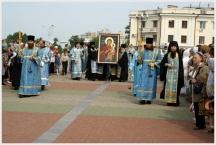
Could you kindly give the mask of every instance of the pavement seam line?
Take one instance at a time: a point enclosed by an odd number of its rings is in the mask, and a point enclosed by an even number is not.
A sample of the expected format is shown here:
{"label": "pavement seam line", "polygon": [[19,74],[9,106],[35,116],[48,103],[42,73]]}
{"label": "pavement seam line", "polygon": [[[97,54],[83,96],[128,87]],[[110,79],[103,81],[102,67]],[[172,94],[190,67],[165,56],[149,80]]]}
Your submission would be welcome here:
{"label": "pavement seam line", "polygon": [[95,98],[105,90],[108,85],[109,87],[110,81],[107,81],[105,82],[90,94],[70,111],[66,114],[60,119],[51,127],[39,137],[35,140],[34,139],[33,143],[51,143],[71,124],[77,117],[79,115],[83,112]]}

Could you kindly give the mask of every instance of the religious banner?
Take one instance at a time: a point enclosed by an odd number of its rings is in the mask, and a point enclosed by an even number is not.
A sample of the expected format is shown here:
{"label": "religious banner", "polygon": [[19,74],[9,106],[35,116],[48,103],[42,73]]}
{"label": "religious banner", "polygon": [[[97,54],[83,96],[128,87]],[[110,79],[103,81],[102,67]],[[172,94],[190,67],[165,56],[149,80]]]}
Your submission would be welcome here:
{"label": "religious banner", "polygon": [[98,48],[99,46],[98,53],[98,63],[113,64],[117,64],[118,58],[119,49],[120,43],[120,34],[99,34],[99,43]]}

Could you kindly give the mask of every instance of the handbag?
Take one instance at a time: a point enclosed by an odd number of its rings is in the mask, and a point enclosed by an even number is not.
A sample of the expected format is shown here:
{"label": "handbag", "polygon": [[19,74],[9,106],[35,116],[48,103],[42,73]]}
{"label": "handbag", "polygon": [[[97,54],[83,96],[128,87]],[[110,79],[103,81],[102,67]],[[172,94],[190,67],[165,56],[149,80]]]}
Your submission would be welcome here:
{"label": "handbag", "polygon": [[206,116],[210,113],[208,112],[210,111],[206,110],[205,105],[208,101],[208,99],[203,99],[198,102],[199,106],[199,110],[198,115],[201,116]]}
{"label": "handbag", "polygon": [[[203,85],[201,82],[195,82],[197,83],[193,84],[193,89],[195,94],[197,94],[201,93]],[[197,76],[199,73],[200,69],[199,69],[196,75]],[[196,78],[197,77],[195,77],[195,78]]]}
{"label": "handbag", "polygon": [[198,82],[194,84],[193,83],[194,93],[197,94],[201,93],[203,85],[201,82]]}

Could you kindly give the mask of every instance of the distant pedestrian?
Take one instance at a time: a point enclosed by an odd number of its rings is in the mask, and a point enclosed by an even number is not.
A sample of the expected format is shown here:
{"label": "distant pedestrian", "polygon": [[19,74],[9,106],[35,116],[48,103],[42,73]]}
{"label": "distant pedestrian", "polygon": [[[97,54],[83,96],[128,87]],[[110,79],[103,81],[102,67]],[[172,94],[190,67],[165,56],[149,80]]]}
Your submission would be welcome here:
{"label": "distant pedestrian", "polygon": [[62,75],[67,75],[67,70],[69,58],[67,49],[64,49],[64,50],[61,56],[62,66]]}

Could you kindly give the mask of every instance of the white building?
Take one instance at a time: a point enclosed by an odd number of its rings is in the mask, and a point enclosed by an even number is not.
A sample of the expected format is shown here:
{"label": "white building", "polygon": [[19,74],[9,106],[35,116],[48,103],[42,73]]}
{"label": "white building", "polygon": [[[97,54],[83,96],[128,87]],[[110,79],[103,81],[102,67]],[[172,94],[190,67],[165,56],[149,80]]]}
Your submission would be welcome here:
{"label": "white building", "polygon": [[129,16],[131,21],[130,34],[130,43],[134,45],[138,45],[141,36],[143,39],[143,44],[145,44],[145,38],[150,37],[154,39],[154,46],[158,46],[162,47],[169,44],[169,42],[173,40],[178,42],[179,46],[184,47],[192,47],[199,44],[203,45],[204,44],[208,45],[214,42],[214,8],[196,8],[192,7],[182,8],[178,8],[177,6],[169,5],[167,6],[169,7],[160,9],[152,10],[142,10],[134,11],[136,10],[131,11]]}
{"label": "white building", "polygon": [[122,31],[118,31],[117,34],[120,34],[120,44],[124,44],[125,42],[125,37]]}
{"label": "white building", "polygon": [[90,42],[91,39],[95,37],[96,37],[96,33],[94,32],[86,32],[86,33],[81,35],[81,38],[84,38],[84,42]]}
{"label": "white building", "polygon": [[97,31],[97,36],[101,33],[108,34],[112,32],[107,28],[103,28],[103,29],[100,30],[102,31]]}

